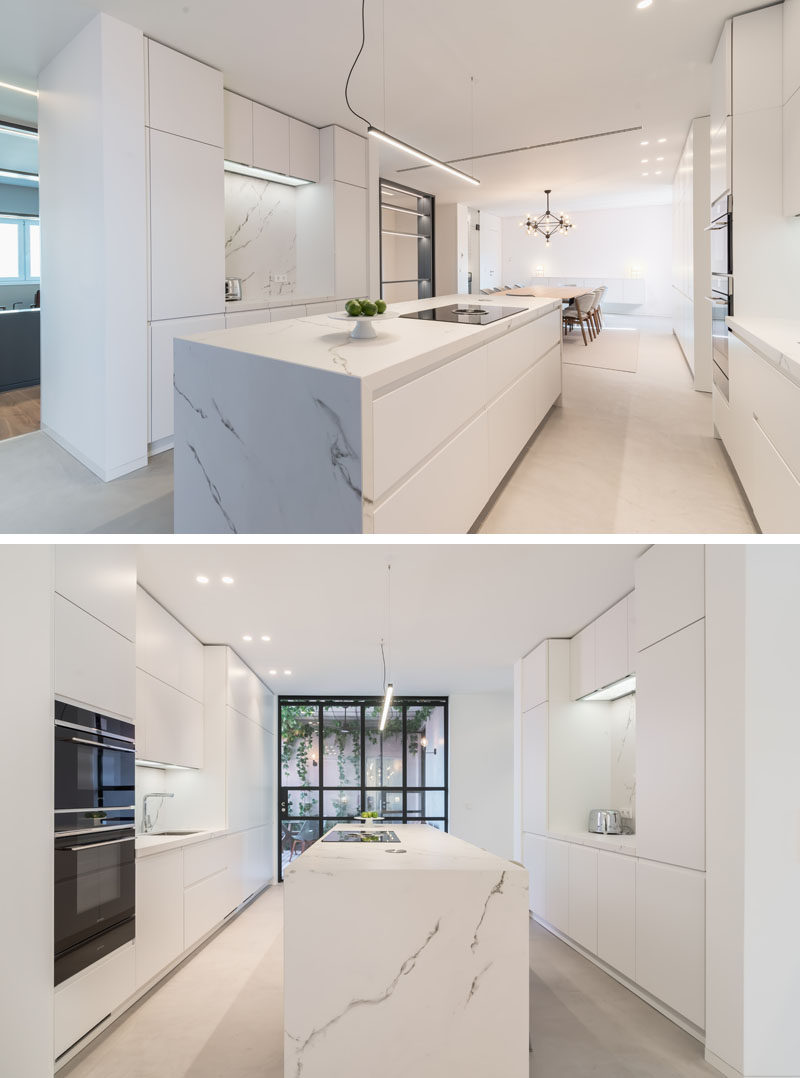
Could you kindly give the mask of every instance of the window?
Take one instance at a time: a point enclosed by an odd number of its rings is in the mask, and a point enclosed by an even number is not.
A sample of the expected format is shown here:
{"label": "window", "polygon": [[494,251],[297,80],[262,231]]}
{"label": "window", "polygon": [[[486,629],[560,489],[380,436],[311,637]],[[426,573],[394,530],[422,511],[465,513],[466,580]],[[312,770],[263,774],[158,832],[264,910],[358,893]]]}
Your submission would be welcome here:
{"label": "window", "polygon": [[377,811],[388,824],[421,822],[447,831],[447,698],[395,698],[384,731],[379,730],[382,701],[376,698],[279,698],[281,722],[279,764],[279,819],[282,869],[334,824],[349,821],[362,811]]}
{"label": "window", "polygon": [[41,270],[40,247],[40,225],[39,220],[9,216],[0,216],[0,283],[39,283]]}

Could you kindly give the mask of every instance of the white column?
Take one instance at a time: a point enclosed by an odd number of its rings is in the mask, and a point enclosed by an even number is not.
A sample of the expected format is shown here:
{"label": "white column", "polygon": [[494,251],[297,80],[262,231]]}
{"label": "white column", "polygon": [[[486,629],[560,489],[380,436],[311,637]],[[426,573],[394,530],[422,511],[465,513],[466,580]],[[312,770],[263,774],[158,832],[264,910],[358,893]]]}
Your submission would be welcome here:
{"label": "white column", "polygon": [[42,429],[101,478],[107,481],[147,464],[146,243],[143,34],[137,29],[102,13],[90,22],[42,71],[39,78],[40,182],[40,213],[42,225]]}

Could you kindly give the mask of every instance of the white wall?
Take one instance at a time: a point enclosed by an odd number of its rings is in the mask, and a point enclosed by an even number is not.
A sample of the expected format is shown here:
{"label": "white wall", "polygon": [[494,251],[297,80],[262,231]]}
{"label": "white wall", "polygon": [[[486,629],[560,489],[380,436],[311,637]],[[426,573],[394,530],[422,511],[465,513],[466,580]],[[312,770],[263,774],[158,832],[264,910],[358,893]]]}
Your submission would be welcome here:
{"label": "white wall", "polygon": [[[548,249],[542,239],[529,236],[519,225],[520,217],[502,219],[502,285],[518,283],[528,285],[535,283],[537,267],[543,267],[543,277],[579,277],[630,278],[632,267],[640,267],[646,283],[647,300],[644,306],[619,308],[626,313],[649,316],[672,317],[672,209],[670,205],[577,212],[570,215],[576,226],[567,236],[556,235]],[[554,212],[559,212],[562,207],[554,206]]]}
{"label": "white wall", "polygon": [[458,694],[449,696],[450,787],[449,806],[449,831],[454,835],[502,857],[513,858],[514,852],[514,693],[494,693],[490,694]]}
{"label": "white wall", "polygon": [[42,277],[47,297],[42,313],[42,426],[102,479],[110,479],[142,466],[147,461],[146,245],[143,34],[133,27],[101,13],[42,70],[39,80],[40,180],[40,212],[42,224]]}
{"label": "white wall", "polygon": [[[0,755],[0,802],[5,823],[2,885],[0,889],[0,947],[4,972],[0,980],[0,1073],[11,1078],[47,1078],[52,1075],[53,1049],[53,782],[52,639],[53,549],[50,545],[5,546],[0,551],[0,593],[3,597],[4,616],[0,620],[0,717],[3,745]],[[13,816],[19,826],[9,826]]]}

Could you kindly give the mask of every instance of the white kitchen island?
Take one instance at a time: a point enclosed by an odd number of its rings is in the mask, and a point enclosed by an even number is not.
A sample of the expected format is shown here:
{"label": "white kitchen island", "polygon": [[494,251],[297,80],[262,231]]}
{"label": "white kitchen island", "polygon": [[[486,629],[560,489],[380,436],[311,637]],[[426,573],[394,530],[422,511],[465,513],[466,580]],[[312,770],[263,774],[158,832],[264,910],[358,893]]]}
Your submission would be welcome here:
{"label": "white kitchen island", "polygon": [[185,533],[466,533],[478,518],[500,483],[561,394],[561,304],[552,300],[508,297],[449,297],[392,306],[393,314],[460,302],[524,308],[522,312],[483,327],[397,318],[376,324],[375,340],[350,340],[350,325],[322,315],[221,331],[175,341],[175,532]]}
{"label": "white kitchen island", "polygon": [[[378,1073],[384,1078],[440,1078],[452,1075],[461,1078],[527,1078],[529,1071],[529,931],[527,871],[425,824],[387,826],[400,838],[399,844],[347,844],[319,841],[285,870],[284,1016],[284,1078],[355,1078]],[[361,829],[361,824],[337,825],[337,831]]]}

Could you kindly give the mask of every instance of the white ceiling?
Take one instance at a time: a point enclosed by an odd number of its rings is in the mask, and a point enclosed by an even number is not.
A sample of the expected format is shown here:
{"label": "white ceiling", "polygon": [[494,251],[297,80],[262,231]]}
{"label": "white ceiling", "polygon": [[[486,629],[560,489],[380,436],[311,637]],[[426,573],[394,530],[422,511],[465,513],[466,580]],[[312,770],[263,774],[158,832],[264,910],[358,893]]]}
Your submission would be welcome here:
{"label": "white ceiling", "polygon": [[[474,163],[483,187],[474,188],[429,169],[393,175],[448,200],[460,200],[507,215],[538,208],[534,199],[546,186],[554,188],[556,201],[568,211],[589,207],[669,201],[669,186],[691,118],[710,110],[710,63],[725,18],[752,5],[745,0],[655,0],[650,8],[638,12],[635,0],[575,0],[508,0],[491,8],[481,0],[404,0],[403,4],[367,0],[367,45],[351,85],[351,103],[373,123],[445,160],[643,124],[645,133],[540,150]],[[0,80],[35,87],[37,73],[95,12],[103,10],[143,29],[146,33],[223,70],[227,86],[319,126],[335,122],[363,131],[363,126],[345,108],[342,86],[360,42],[360,0],[170,0],[0,0],[4,33],[0,38]],[[665,137],[662,177],[641,178],[641,139]],[[387,176],[410,160],[382,147],[382,165]],[[0,113],[14,107],[0,97]],[[20,110],[30,112],[29,99],[19,101]],[[473,127],[471,76],[475,81]]]}
{"label": "white ceiling", "polygon": [[[204,643],[229,643],[274,691],[286,693],[378,693],[382,688],[379,642],[383,634],[390,643],[390,676],[399,694],[471,692],[511,690],[513,662],[546,637],[569,637],[633,588],[635,560],[645,547],[633,545],[380,545],[376,544],[246,545],[238,542],[226,545],[140,545],[138,558],[140,583]],[[391,632],[386,627],[387,564],[391,564]],[[220,583],[223,574],[235,577],[233,586]],[[196,575],[210,577],[209,585],[197,584]]]}

